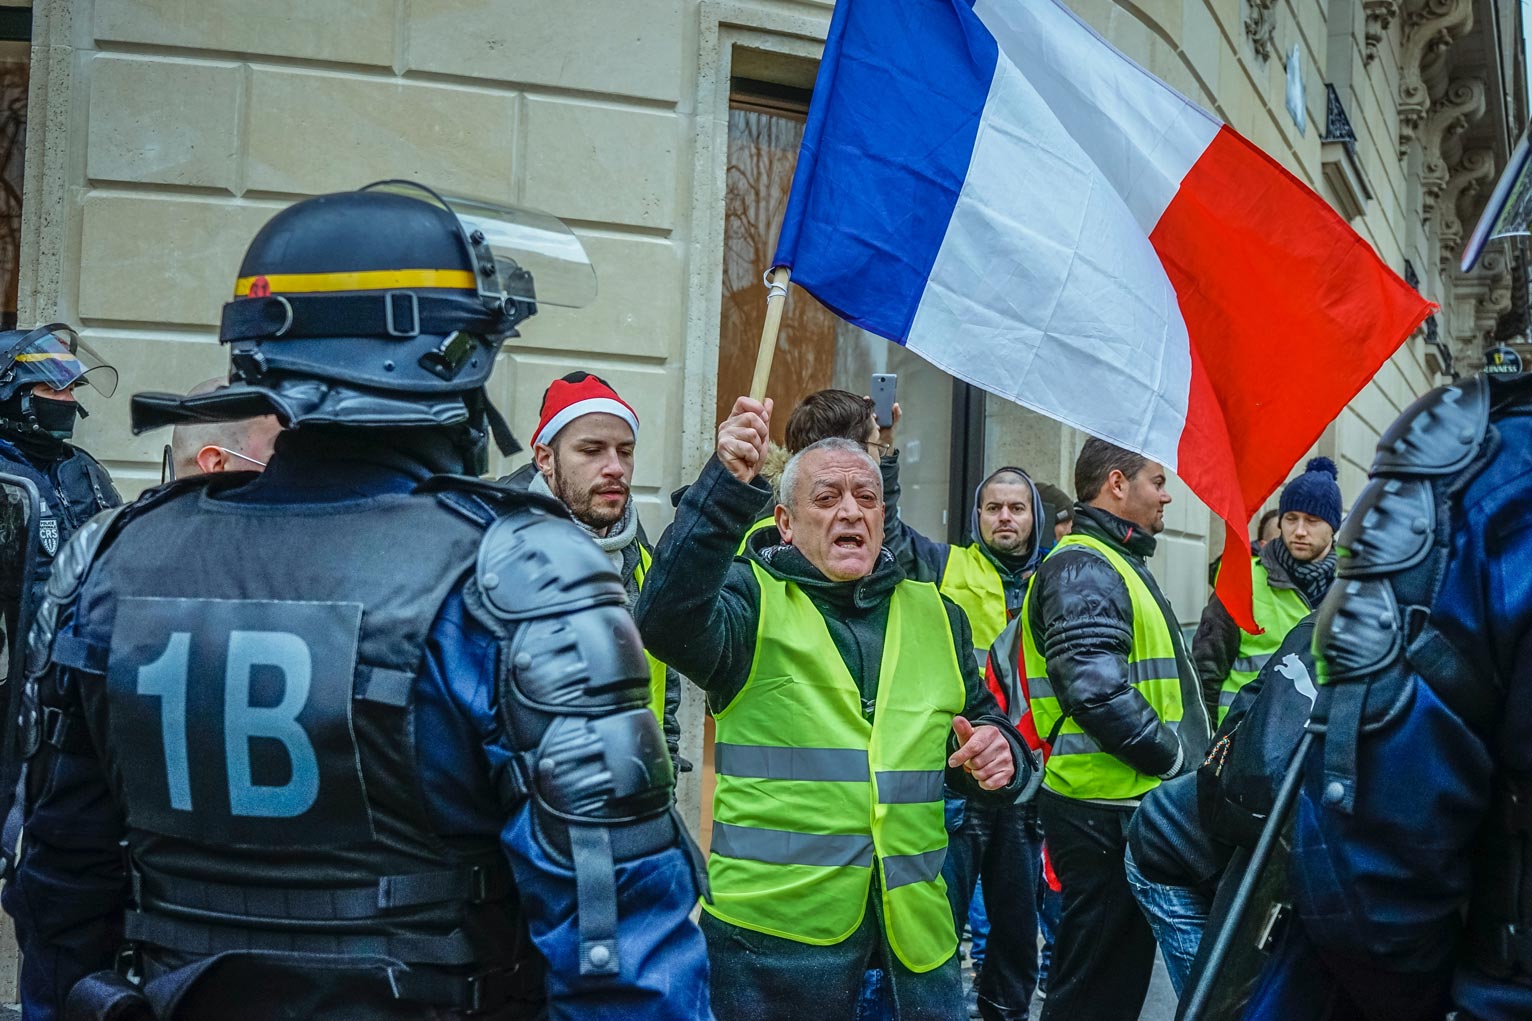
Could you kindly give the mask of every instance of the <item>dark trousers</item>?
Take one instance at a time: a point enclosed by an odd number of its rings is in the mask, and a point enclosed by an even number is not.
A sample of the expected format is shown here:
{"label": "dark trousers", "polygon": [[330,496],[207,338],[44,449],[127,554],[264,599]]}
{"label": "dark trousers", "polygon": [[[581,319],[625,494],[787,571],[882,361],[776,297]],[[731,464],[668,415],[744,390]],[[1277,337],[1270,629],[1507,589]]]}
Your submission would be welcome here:
{"label": "dark trousers", "polygon": [[962,1021],[965,1016],[957,954],[930,972],[912,973],[896,958],[883,936],[880,904],[873,898],[857,931],[836,945],[818,946],[776,937],[725,923],[703,910],[700,923],[708,948],[712,1008],[718,1021],[839,1021],[854,1018],[867,969],[878,968],[883,972],[883,1002],[891,1007],[883,1016],[895,1021]]}
{"label": "dark trousers", "polygon": [[1063,888],[1063,910],[1054,948],[1043,1021],[1134,1021],[1139,1017],[1151,978],[1155,952],[1154,936],[1133,895],[1125,870],[1126,832],[1133,813],[1060,796],[1044,789],[1036,799],[1054,868]]}
{"label": "dark trousers", "polygon": [[943,874],[958,931],[967,919],[976,883],[982,877],[984,902],[990,925],[982,969],[978,972],[978,1008],[984,1021],[1025,1021],[1038,976],[1038,929],[1037,894],[1041,863],[1041,837],[1034,807],[948,798],[949,846]]}

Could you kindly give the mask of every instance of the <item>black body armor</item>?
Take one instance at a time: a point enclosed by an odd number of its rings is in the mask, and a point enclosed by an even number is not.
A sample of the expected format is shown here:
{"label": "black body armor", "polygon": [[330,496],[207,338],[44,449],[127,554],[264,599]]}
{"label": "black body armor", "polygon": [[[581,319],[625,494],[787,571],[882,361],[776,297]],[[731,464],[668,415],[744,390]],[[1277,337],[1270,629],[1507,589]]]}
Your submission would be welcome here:
{"label": "black body armor", "polygon": [[[410,494],[347,503],[273,508],[210,498],[241,478],[202,477],[165,487],[83,534],[61,559],[33,636],[45,741],[94,745],[125,818],[131,905],[124,922],[159,1017],[534,1018],[543,995],[540,960],[524,932],[511,875],[496,837],[445,840],[437,834],[420,796],[413,695],[431,627],[446,597],[462,587],[471,613],[499,637],[500,709],[515,755],[497,782],[507,812],[533,798],[538,839],[577,870],[582,957],[594,974],[616,973],[614,861],[649,854],[685,838],[670,810],[671,771],[662,736],[647,709],[647,665],[611,564],[554,504],[464,479],[438,476]],[[83,705],[84,719],[67,719],[70,704]]]}
{"label": "black body armor", "polygon": [[[1505,716],[1506,681],[1485,654],[1439,631],[1430,620],[1446,570],[1460,495],[1501,451],[1495,421],[1508,415],[1532,413],[1532,377],[1477,377],[1428,393],[1408,409],[1381,438],[1368,483],[1336,537],[1340,555],[1337,581],[1318,611],[1314,644],[1321,682],[1313,719],[1324,731],[1324,803],[1349,814],[1354,803],[1358,735],[1384,726],[1409,706],[1416,677],[1494,748]],[[1466,926],[1469,957],[1489,974],[1532,982],[1532,776],[1511,773],[1501,758],[1491,812],[1474,855],[1478,868]]]}
{"label": "black body armor", "polygon": [[67,456],[57,460],[39,463],[0,437],[0,471],[29,479],[37,486],[40,498],[38,560],[39,586],[60,547],[87,521],[99,512],[120,505],[122,501],[107,472],[91,455],[72,445],[61,445]]}

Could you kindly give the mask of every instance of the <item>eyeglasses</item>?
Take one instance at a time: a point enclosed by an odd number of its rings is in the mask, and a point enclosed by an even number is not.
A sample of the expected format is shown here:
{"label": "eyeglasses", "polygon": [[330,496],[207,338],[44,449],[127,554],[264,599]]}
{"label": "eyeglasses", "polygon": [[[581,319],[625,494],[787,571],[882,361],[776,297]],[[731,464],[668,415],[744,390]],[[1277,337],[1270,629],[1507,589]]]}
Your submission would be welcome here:
{"label": "eyeglasses", "polygon": [[868,453],[880,457],[887,456],[894,444],[871,440],[865,443]]}

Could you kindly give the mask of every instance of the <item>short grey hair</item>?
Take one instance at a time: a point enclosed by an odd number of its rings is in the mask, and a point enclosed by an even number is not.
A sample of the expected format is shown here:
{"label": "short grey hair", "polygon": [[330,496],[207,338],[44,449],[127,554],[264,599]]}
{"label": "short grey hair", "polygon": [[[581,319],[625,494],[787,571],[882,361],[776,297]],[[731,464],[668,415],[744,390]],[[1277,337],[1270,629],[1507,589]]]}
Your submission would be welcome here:
{"label": "short grey hair", "polygon": [[[207,446],[219,446],[245,455],[252,419],[227,421],[192,421],[178,423],[173,429],[170,446],[176,478],[187,477],[201,472],[196,460],[198,453]],[[188,391],[187,396],[194,396],[211,392],[228,385],[227,377],[217,377],[199,383]]]}
{"label": "short grey hair", "polygon": [[779,481],[780,503],[790,509],[794,506],[798,481],[800,463],[805,456],[816,451],[851,453],[860,456],[872,471],[881,492],[882,478],[878,463],[867,451],[863,444],[841,437],[828,437],[811,444],[793,455],[788,461],[781,474]]}

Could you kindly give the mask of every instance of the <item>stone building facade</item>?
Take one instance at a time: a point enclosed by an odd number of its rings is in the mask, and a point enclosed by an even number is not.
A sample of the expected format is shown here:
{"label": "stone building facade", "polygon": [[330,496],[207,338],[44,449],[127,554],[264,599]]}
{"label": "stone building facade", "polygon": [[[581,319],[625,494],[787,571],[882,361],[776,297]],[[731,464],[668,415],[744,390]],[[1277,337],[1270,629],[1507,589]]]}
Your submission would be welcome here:
{"label": "stone building facade", "polygon": [[[122,395],[94,403],[79,438],[106,462],[129,494],[157,481],[163,436],[128,433],[126,392],[186,388],[223,370],[215,327],[246,241],[278,209],[303,196],[391,177],[415,177],[440,189],[537,207],[567,219],[582,237],[600,273],[599,299],[582,311],[545,310],[506,351],[492,393],[522,436],[528,435],[547,382],[574,367],[601,373],[634,403],[642,420],[634,490],[651,537],[669,520],[669,494],[705,461],[763,299],[749,231],[775,231],[735,195],[756,176],[780,184],[791,171],[793,118],[800,117],[832,11],[831,0],[562,0],[38,0],[32,14],[16,309],[20,322],[71,321],[122,370]],[[1473,274],[1456,273],[1456,255],[1528,114],[1519,5],[1507,0],[1074,0],[1071,5],[1120,49],[1245,134],[1318,191],[1441,309],[1320,437],[1316,448],[1338,460],[1348,501],[1360,488],[1376,437],[1401,408],[1453,371],[1472,371],[1489,340],[1526,337],[1526,272],[1521,248],[1498,242]],[[1080,434],[967,389],[811,315],[808,306],[777,356],[781,386],[859,385],[864,370],[898,372],[911,425],[902,437],[913,521],[955,537],[967,515],[965,489],[984,464],[1018,463],[1067,489]],[[1207,594],[1209,512],[1179,488],[1157,567],[1184,622],[1195,623]],[[1271,337],[1271,372],[1305,372],[1304,337]],[[688,700],[691,740],[702,732],[700,700]],[[683,790],[697,812],[695,773]]]}

